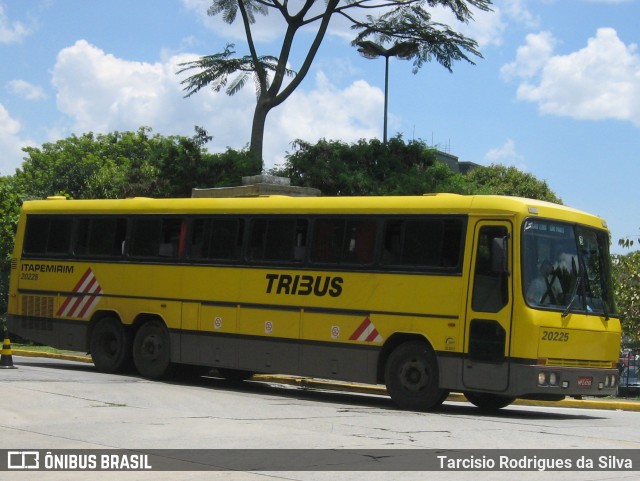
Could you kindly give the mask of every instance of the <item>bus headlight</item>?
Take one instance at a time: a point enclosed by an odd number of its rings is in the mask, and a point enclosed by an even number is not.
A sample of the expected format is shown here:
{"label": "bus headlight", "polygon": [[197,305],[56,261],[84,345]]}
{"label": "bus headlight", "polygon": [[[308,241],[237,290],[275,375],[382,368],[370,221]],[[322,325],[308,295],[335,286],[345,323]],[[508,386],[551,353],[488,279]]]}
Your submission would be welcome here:
{"label": "bus headlight", "polygon": [[546,374],[545,372],[539,372],[538,375],[538,385],[543,386],[547,385],[547,381]]}
{"label": "bus headlight", "polygon": [[538,386],[548,386],[559,387],[559,374],[556,372],[548,372],[542,371],[538,373]]}

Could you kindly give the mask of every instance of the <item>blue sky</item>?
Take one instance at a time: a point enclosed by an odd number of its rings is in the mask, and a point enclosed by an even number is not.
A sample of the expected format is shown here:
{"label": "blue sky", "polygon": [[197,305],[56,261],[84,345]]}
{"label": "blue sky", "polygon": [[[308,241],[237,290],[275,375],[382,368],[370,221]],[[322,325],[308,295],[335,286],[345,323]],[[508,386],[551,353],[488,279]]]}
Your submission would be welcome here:
{"label": "blue sky", "polygon": [[[494,0],[492,13],[476,12],[472,24],[461,26],[440,10],[433,17],[478,40],[484,58],[473,64],[455,63],[452,74],[434,61],[413,75],[410,61],[390,61],[389,137],[399,133],[406,139],[421,139],[460,158],[484,165],[495,163],[515,166],[547,181],[565,204],[603,216],[611,228],[614,241],[623,236],[640,236],[639,180],[640,168],[640,53],[638,49],[640,9],[639,0]],[[0,175],[12,174],[22,161],[21,147],[59,140],[75,133],[135,130],[144,125],[163,135],[192,135],[194,125],[204,126],[214,138],[207,148],[214,152],[247,146],[255,98],[252,83],[234,97],[205,90],[185,100],[176,73],[178,63],[223,50],[226,43],[235,43],[238,53],[247,53],[241,30],[205,13],[211,0],[0,0]],[[265,142],[266,167],[282,161],[293,140],[339,139],[346,142],[382,137],[384,89],[384,61],[362,59],[349,44],[353,34],[338,21],[334,21],[309,74],[293,97],[269,114]],[[259,17],[255,29],[260,54],[277,55],[281,28],[275,16]],[[302,34],[300,52],[310,37]]]}

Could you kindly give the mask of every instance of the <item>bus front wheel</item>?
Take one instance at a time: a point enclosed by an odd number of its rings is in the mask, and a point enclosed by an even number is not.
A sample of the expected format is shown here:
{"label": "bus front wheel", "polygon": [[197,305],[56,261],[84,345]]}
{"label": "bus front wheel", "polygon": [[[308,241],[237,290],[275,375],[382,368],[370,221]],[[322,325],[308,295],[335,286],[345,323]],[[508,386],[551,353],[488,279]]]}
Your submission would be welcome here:
{"label": "bus front wheel", "polygon": [[100,372],[113,373],[124,371],[131,365],[131,336],[119,320],[113,317],[106,317],[97,321],[91,332],[89,348],[93,362],[96,367]]}
{"label": "bus front wheel", "polygon": [[169,377],[173,371],[173,366],[170,360],[170,341],[169,332],[164,323],[158,320],[151,320],[142,325],[136,334],[133,345],[133,357],[135,366],[139,373],[144,377],[152,379],[158,379]]}
{"label": "bus front wheel", "polygon": [[434,352],[426,343],[418,341],[412,341],[402,344],[393,350],[386,364],[385,371],[385,378],[387,390],[391,398],[396,405],[403,409],[424,411],[435,408],[441,404],[448,397],[448,391],[439,388],[439,377],[437,360]]}
{"label": "bus front wheel", "polygon": [[468,401],[477,407],[484,411],[496,411],[509,405],[510,405],[516,398],[488,393],[466,392],[464,394]]}

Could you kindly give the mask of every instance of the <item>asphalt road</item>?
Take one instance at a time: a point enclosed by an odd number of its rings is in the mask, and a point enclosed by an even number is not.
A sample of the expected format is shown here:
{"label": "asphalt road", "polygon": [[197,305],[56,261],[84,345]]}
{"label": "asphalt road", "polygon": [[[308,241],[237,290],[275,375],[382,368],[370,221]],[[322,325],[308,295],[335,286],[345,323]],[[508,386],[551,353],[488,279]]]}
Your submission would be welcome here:
{"label": "asphalt road", "polygon": [[[295,468],[300,448],[334,457],[313,461],[333,463],[332,471],[306,467],[299,470],[254,471],[241,460],[224,471],[84,472],[37,472],[37,479],[222,479],[255,480],[428,479],[581,479],[594,480],[617,479],[638,479],[640,465],[626,471],[614,467],[598,470],[544,472],[540,471],[507,472],[473,471],[424,472],[399,469],[395,464],[389,472],[366,467],[367,471],[351,471],[353,459],[340,457],[351,450],[418,449],[453,456],[465,449],[481,458],[486,448],[508,454],[519,448],[535,456],[543,448],[560,456],[566,448],[578,453],[608,453],[612,450],[630,450],[631,454],[640,452],[640,417],[636,411],[582,401],[581,407],[514,405],[494,414],[484,414],[461,399],[451,398],[437,412],[421,413],[396,410],[387,396],[373,390],[367,393],[347,385],[337,387],[308,381],[269,378],[237,384],[214,378],[203,378],[173,382],[153,382],[131,375],[110,375],[98,373],[90,363],[59,359],[24,357],[14,354],[13,359],[17,369],[0,370],[2,402],[0,413],[0,450],[82,450],[144,452],[151,450],[203,450],[228,449],[236,457],[245,456],[250,465],[257,453],[276,457]],[[0,472],[0,479],[34,479],[35,472]],[[162,451],[166,456],[182,456],[184,452]],[[213,465],[219,461],[210,457],[207,462]]]}

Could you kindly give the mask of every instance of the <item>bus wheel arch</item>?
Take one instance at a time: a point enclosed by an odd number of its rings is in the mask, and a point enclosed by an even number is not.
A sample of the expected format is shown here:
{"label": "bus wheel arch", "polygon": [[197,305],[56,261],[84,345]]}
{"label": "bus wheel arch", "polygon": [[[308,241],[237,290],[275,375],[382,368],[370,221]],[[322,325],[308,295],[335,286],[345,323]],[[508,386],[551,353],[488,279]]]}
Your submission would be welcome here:
{"label": "bus wheel arch", "polygon": [[396,345],[390,352],[384,364],[384,378],[387,390],[393,401],[397,406],[403,409],[422,411],[433,409],[441,405],[448,395],[448,391],[440,388],[439,383],[439,366],[435,352],[432,347],[424,338],[420,339],[412,338]]}
{"label": "bus wheel arch", "polygon": [[111,373],[123,372],[130,368],[132,361],[132,341],[133,337],[130,329],[123,325],[118,315],[112,311],[100,311],[93,316],[90,322],[87,334],[87,349],[91,356],[94,364],[100,372]]}
{"label": "bus wheel arch", "polygon": [[169,377],[173,374],[176,365],[171,362],[171,344],[169,331],[163,319],[160,316],[143,314],[137,317],[134,323],[135,335],[133,341],[133,358],[134,364],[139,374],[146,378],[155,379],[161,379]]}

